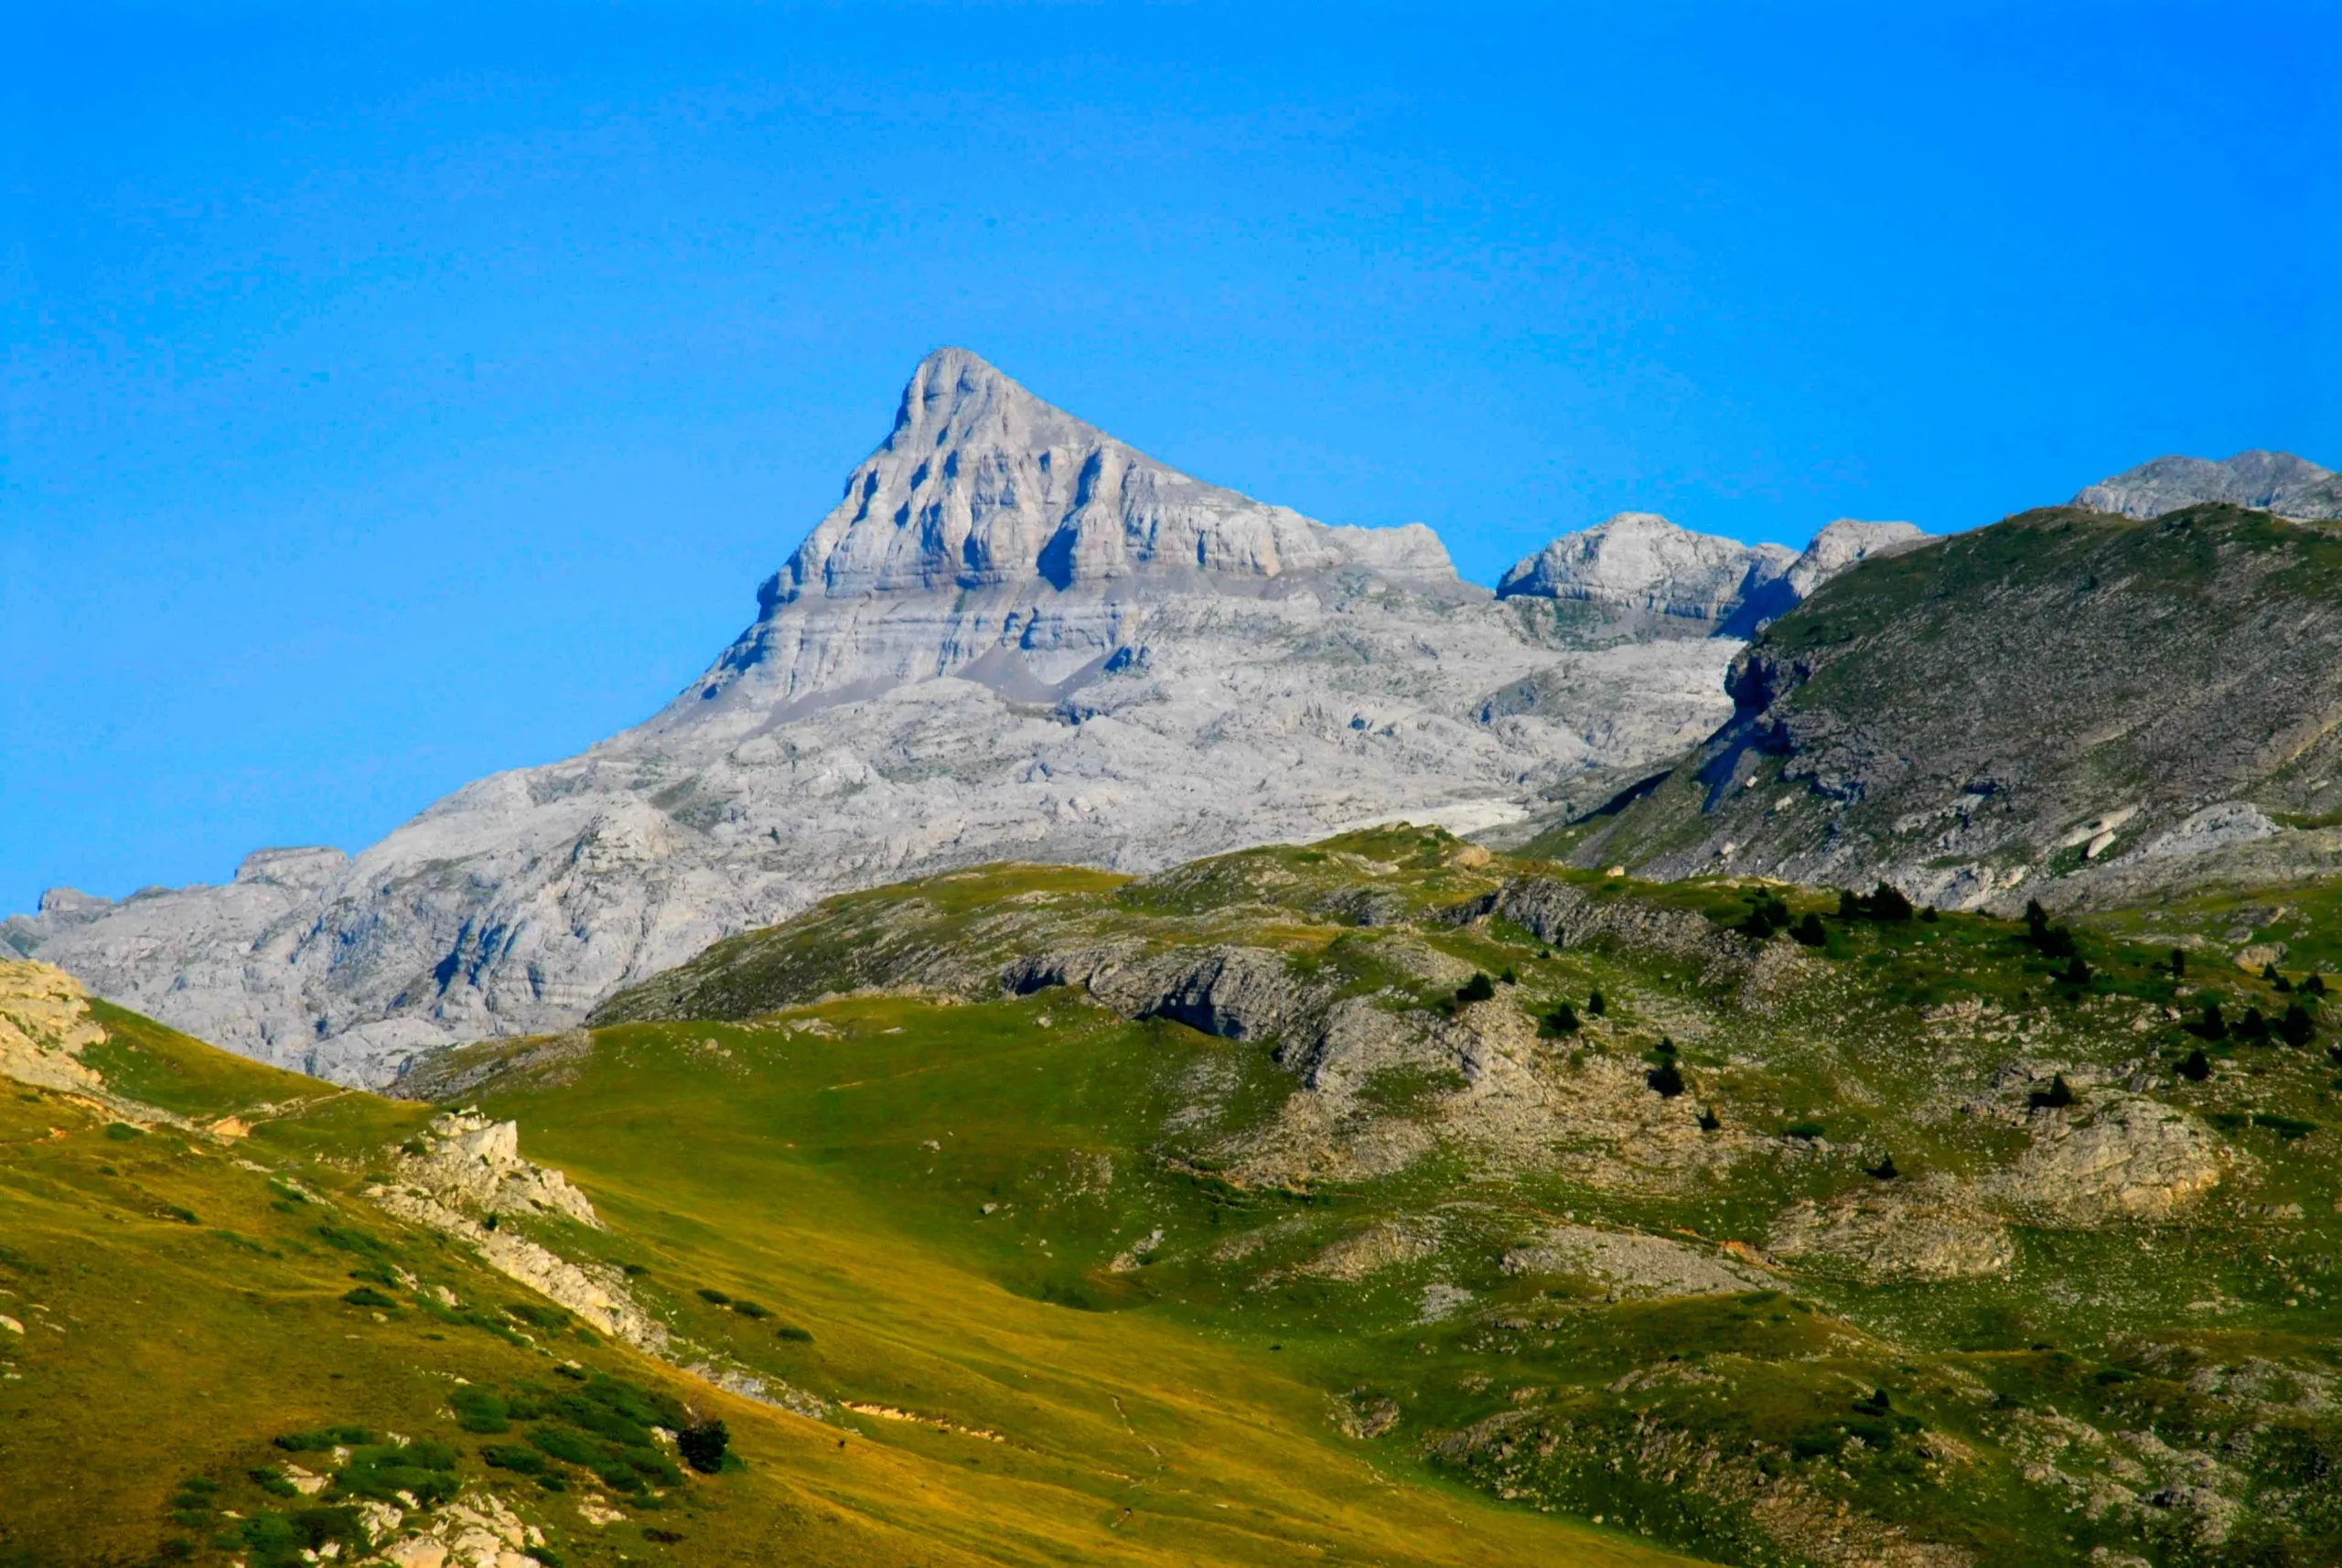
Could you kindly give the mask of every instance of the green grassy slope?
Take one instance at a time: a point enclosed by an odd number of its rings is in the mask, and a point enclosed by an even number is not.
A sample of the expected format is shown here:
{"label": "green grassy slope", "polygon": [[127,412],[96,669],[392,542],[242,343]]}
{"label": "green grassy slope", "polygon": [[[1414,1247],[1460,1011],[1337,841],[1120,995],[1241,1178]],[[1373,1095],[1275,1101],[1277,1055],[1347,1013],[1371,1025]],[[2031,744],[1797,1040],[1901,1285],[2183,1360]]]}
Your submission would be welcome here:
{"label": "green grassy slope", "polygon": [[[107,1040],[83,1053],[110,1090],[225,1135],[149,1119],[143,1129],[88,1100],[8,1085],[0,1103],[0,1563],[302,1563],[305,1550],[361,1559],[369,1509],[399,1508],[407,1531],[458,1513],[533,1532],[512,1542],[544,1563],[798,1562],[836,1563],[1294,1562],[1645,1563],[1663,1557],[1636,1541],[1519,1516],[1439,1484],[1393,1477],[1330,1432],[1316,1390],[1263,1349],[1129,1314],[1099,1313],[1017,1294],[926,1221],[891,1219],[883,1165],[863,1188],[797,1133],[833,1122],[834,1090],[781,1078],[758,1097],[693,1042],[618,1035],[598,1043],[573,1089],[528,1104],[524,1152],[542,1160],[588,1153],[575,1173],[609,1223],[601,1232],[512,1216],[505,1223],[578,1256],[634,1265],[634,1287],[684,1336],[673,1361],[726,1358],[821,1392],[828,1419],[813,1420],[738,1395],[609,1340],[442,1235],[402,1222],[366,1197],[434,1112],[255,1067],[99,1003]],[[724,1420],[731,1458],[717,1474],[694,1473],[654,1431]]]}
{"label": "green grassy slope", "polygon": [[[838,901],[609,1005],[613,1016],[729,1002],[740,1017],[608,1026],[573,1084],[533,1084],[524,1069],[487,1092],[584,1172],[704,1106],[671,1212],[703,1212],[708,1187],[882,1228],[1015,1294],[1246,1344],[1329,1399],[1393,1471],[1420,1464],[1524,1505],[1609,1520],[1726,1561],[2087,1563],[2100,1550],[2161,1563],[2319,1562],[2342,1521],[2323,1482],[2342,1455],[2334,1412],[2337,1063],[2306,966],[2268,979],[2229,965],[2215,938],[2175,976],[2160,930],[2110,924],[2073,933],[2085,972],[2003,920],[1840,918],[1836,897],[1716,881],[1654,886],[1497,861],[1438,835],[1393,832],[1228,857],[1142,883],[1036,890],[1026,869],[908,886]],[[1345,1097],[1310,1085],[1291,1037],[1219,1038],[1064,987],[1002,996],[1017,956],[1112,947],[1129,966],[1240,946],[1271,952],[1317,1000],[1358,995],[1423,1030],[1423,1052],[1383,1061]],[[1682,1257],[1609,1271],[1537,1248],[1550,1230],[1655,1238],[1702,1265],[1763,1262],[1692,1294],[1653,1287]],[[1471,902],[1520,876],[1546,876],[1588,901],[1559,946]],[[1316,1165],[1262,1159],[1260,1137],[1312,1099],[1339,1101]],[[2304,1003],[2315,1037],[2303,1045],[2194,1034],[2213,1000],[2230,1021]],[[1533,1112],[1465,1082],[1471,1050],[1502,1047],[1552,1093]],[[852,1311],[814,1279],[768,1272],[728,1281],[796,1313]],[[1396,1169],[1331,1157],[1407,1121],[1434,1129]],[[1819,918],[1822,946],[1742,934],[1759,899]],[[961,983],[961,996],[872,994],[812,1002],[895,974]],[[1852,1224],[1864,1246],[1799,1243],[1799,1214]],[[1510,977],[1477,1004],[1454,995],[1472,971]],[[1643,1082],[1672,1062],[1688,1092],[1665,1100]],[[1580,1015],[1574,1033],[1534,1029],[1564,1000]],[[590,1125],[575,1120],[582,1097],[615,1108]],[[742,1342],[779,1371],[791,1351]],[[1904,1237],[1928,1244],[1897,1273]]]}

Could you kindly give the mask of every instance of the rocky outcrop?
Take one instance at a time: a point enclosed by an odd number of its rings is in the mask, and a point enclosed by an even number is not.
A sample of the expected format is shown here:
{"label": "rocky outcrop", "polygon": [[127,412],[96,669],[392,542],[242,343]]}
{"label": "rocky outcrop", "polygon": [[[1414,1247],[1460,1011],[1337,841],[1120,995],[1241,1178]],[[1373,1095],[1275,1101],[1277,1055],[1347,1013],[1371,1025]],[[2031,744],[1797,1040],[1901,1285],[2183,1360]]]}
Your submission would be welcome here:
{"label": "rocky outcrop", "polygon": [[1576,1224],[1552,1227],[1531,1241],[1506,1251],[1501,1262],[1505,1273],[1574,1276],[1589,1281],[1614,1299],[1647,1299],[1737,1293],[1772,1287],[1775,1283],[1760,1269],[1741,1259],[1709,1252],[1673,1240],[1637,1231],[1613,1231]]}
{"label": "rocky outcrop", "polygon": [[2329,521],[2342,519],[2342,477],[2291,454],[2252,448],[2221,462],[2175,456],[2155,459],[2080,490],[2072,504],[2134,519],[2148,520],[2193,506],[2217,502],[2272,511],[2289,518]]}
{"label": "rocky outcrop", "polygon": [[1583,531],[1563,535],[1507,570],[1498,586],[1499,597],[1542,597],[1592,607],[1629,626],[1670,635],[1709,636],[1740,623],[1735,618],[1753,605],[1756,618],[1785,608],[1795,600],[1776,586],[1798,558],[1794,552],[1775,544],[1753,545],[1690,532],[1654,513],[1627,511]]}
{"label": "rocky outcrop", "polygon": [[1594,625],[1628,635],[1748,637],[1848,567],[1870,556],[1909,547],[1928,537],[1911,523],[1836,520],[1820,531],[1801,553],[1775,543],[1750,544],[1690,532],[1654,513],[1621,512],[1591,528],[1563,536],[1509,568],[1498,585],[1500,598],[1548,598],[1585,611]]}
{"label": "rocky outcrop", "polygon": [[102,1089],[101,1075],[80,1060],[82,1049],[104,1040],[104,1030],[91,1018],[86,992],[70,974],[40,962],[0,961],[0,1075],[34,1088],[91,1094]]}
{"label": "rocky outcrop", "polygon": [[620,1271],[605,1263],[574,1262],[502,1221],[506,1216],[566,1220],[599,1229],[591,1203],[560,1172],[533,1165],[519,1156],[517,1124],[490,1122],[469,1111],[442,1114],[414,1144],[401,1147],[395,1179],[370,1187],[366,1196],[383,1210],[468,1244],[489,1266],[571,1311],[602,1332],[662,1359],[671,1348],[668,1328],[634,1301]]}
{"label": "rocky outcrop", "polygon": [[1924,1283],[2005,1275],[2016,1255],[2006,1227],[1957,1185],[1942,1180],[1881,1183],[1821,1202],[1800,1200],[1775,1219],[1767,1244],[1774,1256],[1805,1270],[1851,1278],[1866,1284]]}
{"label": "rocky outcrop", "polygon": [[2237,1157],[2200,1120],[2183,1111],[2141,1095],[2118,1093],[2094,1097],[2088,1105],[2039,1114],[2032,1141],[2020,1157],[1993,1178],[1993,1194],[2019,1213],[2043,1223],[2083,1227],[2120,1220],[2160,1221],[2174,1219],[2226,1176]]}

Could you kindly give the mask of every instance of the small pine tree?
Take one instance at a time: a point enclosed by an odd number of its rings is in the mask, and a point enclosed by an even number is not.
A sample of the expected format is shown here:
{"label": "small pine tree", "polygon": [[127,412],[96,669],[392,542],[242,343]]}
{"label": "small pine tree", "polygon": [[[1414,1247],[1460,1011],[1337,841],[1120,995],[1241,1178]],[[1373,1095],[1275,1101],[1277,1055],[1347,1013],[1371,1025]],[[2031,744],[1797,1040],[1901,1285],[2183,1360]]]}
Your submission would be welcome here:
{"label": "small pine tree", "polygon": [[1603,993],[1598,990],[1594,990],[1589,993],[1585,1011],[1589,1016],[1606,1016],[1606,1002]]}
{"label": "small pine tree", "polygon": [[2025,907],[2023,917],[2027,929],[2028,937],[2036,946],[2049,924],[2047,912],[2037,899],[2029,899]]}
{"label": "small pine tree", "polygon": [[2185,949],[2175,948],[2171,950],[2169,965],[2172,975],[2176,979],[2185,976],[2186,966],[2186,957]]}
{"label": "small pine tree", "polygon": [[1722,1124],[1720,1118],[1712,1107],[1703,1107],[1698,1114],[1697,1124],[1703,1132],[1713,1132],[1720,1130]]}
{"label": "small pine tree", "polygon": [[2265,982],[2274,983],[2282,977],[2272,961],[2262,964],[2261,978]]}
{"label": "small pine tree", "polygon": [[1878,1165],[1867,1168],[1867,1174],[1878,1180],[1885,1181],[1896,1179],[1899,1175],[1890,1154],[1884,1155]]}
{"label": "small pine tree", "polygon": [[1907,922],[1914,917],[1915,909],[1907,897],[1889,884],[1881,882],[1867,900],[1869,918],[1881,922]]}
{"label": "small pine tree", "polygon": [[728,1430],[720,1419],[686,1427],[676,1434],[676,1446],[679,1453],[693,1469],[705,1474],[714,1474],[722,1469],[728,1444]]}
{"label": "small pine tree", "polygon": [[2204,1004],[2201,1020],[2196,1027],[2196,1032],[2205,1039],[2217,1042],[2227,1038],[2229,1031],[2218,1001],[2209,1000]]}
{"label": "small pine tree", "polygon": [[1553,1034],[1566,1036],[1576,1034],[1582,1026],[1579,1017],[1573,1005],[1565,1001],[1561,1003],[1543,1021],[1545,1027]]}
{"label": "small pine tree", "polygon": [[1862,918],[1864,913],[1862,897],[1850,889],[1842,889],[1839,894],[1838,917],[1841,920],[1849,921]]}
{"label": "small pine tree", "polygon": [[2259,1044],[2265,1043],[2271,1036],[2271,1026],[2258,1005],[2249,1006],[2233,1029],[2236,1036],[2249,1043]]}
{"label": "small pine tree", "polygon": [[1685,1093],[1686,1085],[1675,1059],[1671,1056],[1658,1067],[1649,1070],[1646,1076],[1648,1086],[1662,1098],[1672,1099]]}
{"label": "small pine tree", "polygon": [[1476,972],[1472,977],[1455,993],[1456,1002],[1468,1004],[1490,1000],[1495,994],[1494,983],[1485,972]]}
{"label": "small pine tree", "polygon": [[2078,953],[2071,960],[2068,967],[2056,976],[2064,984],[2077,989],[2087,987],[2093,978],[2092,972],[2086,961]]}
{"label": "small pine tree", "polygon": [[2210,1076],[2210,1062],[2202,1047],[2195,1047],[2174,1069],[2181,1076],[2192,1081],[2202,1082]]}
{"label": "small pine tree", "polygon": [[1827,931],[1818,912],[1809,911],[1789,929],[1793,940],[1802,945],[1811,948],[1823,948],[1827,941]]}
{"label": "small pine tree", "polygon": [[1518,982],[1516,972],[1512,967],[1506,967],[1498,977],[1500,983],[1507,985],[1516,985]]}
{"label": "small pine tree", "polygon": [[2321,975],[2314,971],[2304,981],[2300,987],[2301,991],[2309,994],[2322,997],[2326,993],[2326,988]]}
{"label": "small pine tree", "polygon": [[2315,1036],[2315,1022],[2308,1011],[2297,999],[2288,1005],[2276,1026],[2277,1035],[2289,1046],[2298,1047],[2309,1045]]}

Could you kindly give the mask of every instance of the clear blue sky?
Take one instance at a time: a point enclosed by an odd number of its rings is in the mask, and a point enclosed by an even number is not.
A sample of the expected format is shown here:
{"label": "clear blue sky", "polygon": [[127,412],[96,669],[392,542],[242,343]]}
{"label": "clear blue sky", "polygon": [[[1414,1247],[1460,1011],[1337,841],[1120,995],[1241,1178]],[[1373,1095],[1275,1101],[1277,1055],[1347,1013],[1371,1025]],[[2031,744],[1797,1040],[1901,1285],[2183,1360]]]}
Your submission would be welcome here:
{"label": "clear blue sky", "polygon": [[1431,522],[1479,581],[1557,532],[1637,506],[1708,531],[1794,542],[1839,514],[1973,526],[2158,454],[2275,446],[2342,466],[2342,27],[2333,5],[1908,5],[1319,6],[11,6],[0,118],[6,417],[0,456],[0,912],[59,882],[117,896],[143,884],[223,879],[252,846],[321,841],[356,849],[471,777],[561,757],[655,710],[751,618],[754,593],[883,434],[908,369],[939,343],[972,347],[1046,396],[1187,470],[1339,523]]}

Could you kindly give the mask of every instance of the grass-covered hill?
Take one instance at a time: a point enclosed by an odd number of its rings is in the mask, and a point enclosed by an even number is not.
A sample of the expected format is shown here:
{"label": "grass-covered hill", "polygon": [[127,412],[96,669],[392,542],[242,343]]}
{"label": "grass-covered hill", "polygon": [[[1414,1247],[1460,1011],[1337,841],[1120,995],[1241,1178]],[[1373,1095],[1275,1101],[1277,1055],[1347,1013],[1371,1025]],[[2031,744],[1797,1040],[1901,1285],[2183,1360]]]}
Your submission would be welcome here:
{"label": "grass-covered hill", "polygon": [[[0,1549],[24,1561],[268,1561],[251,1534],[310,1531],[431,1472],[397,1530],[455,1538],[506,1509],[538,1561],[1717,1563],[1826,1565],[2328,1563],[2342,1534],[2337,1091],[2321,903],[2208,898],[2073,924],[1999,920],[1749,881],[1641,882],[1496,855],[1434,832],[1396,829],[1217,858],[1136,882],[1089,871],[1002,865],[839,898],[613,999],[588,1030],[447,1052],[384,1101],[254,1069],[102,1008],[103,1088],[23,1090],[0,1127],[0,1306],[27,1328],[0,1348]],[[101,1093],[176,1110],[127,1136]],[[718,1419],[729,1441],[709,1474],[684,1453]],[[102,1541],[74,1525],[95,1496],[120,1520]]]}
{"label": "grass-covered hill", "polygon": [[[1021,1295],[1281,1346],[1367,1449],[1529,1507],[1618,1524],[1723,1562],[1840,1563],[2322,1563],[2342,1530],[2335,1412],[2337,1064],[2324,1005],[2326,895],[2280,905],[2215,897],[2075,927],[1949,914],[1756,882],[1650,884],[1496,857],[1437,834],[1393,832],[1224,857],[1142,881],[1036,867],[995,867],[834,900],[790,925],[738,938],[606,1006],[597,1043],[698,1036],[737,1061],[788,1057],[831,1092],[822,1159],[884,1169],[885,1212],[924,1223]],[[569,1092],[521,1047],[460,1052],[440,1069],[529,1120]],[[2302,962],[2241,969],[2289,932]]]}
{"label": "grass-covered hill", "polygon": [[[526,1080],[489,1103],[525,1115],[515,1155],[489,1119],[381,1099],[253,1065],[102,1004],[44,965],[1,964],[0,1137],[0,1562],[11,1568],[172,1563],[284,1568],[322,1561],[466,1568],[617,1564],[1288,1563],[1295,1560],[1479,1566],[1549,1560],[1623,1568],[1680,1560],[1637,1537],[1527,1515],[1341,1434],[1312,1369],[1256,1337],[1051,1302],[897,1191],[918,1147],[851,1133],[837,1110],[865,1036],[963,1074],[965,1035],[900,1032],[889,1003],[809,1014],[816,1032],[633,1029],[535,1052]],[[912,1112],[883,1089],[862,1104]]]}
{"label": "grass-covered hill", "polygon": [[2142,521],[2072,507],[2042,510],[1853,567],[1765,630],[1735,667],[1735,719],[1660,784],[1623,809],[1552,833],[1537,848],[1670,876],[1728,871],[1825,884],[1891,878],[1913,897],[1943,904],[2131,903],[2161,889],[2262,885],[2342,867],[2342,531],[2215,504]]}

